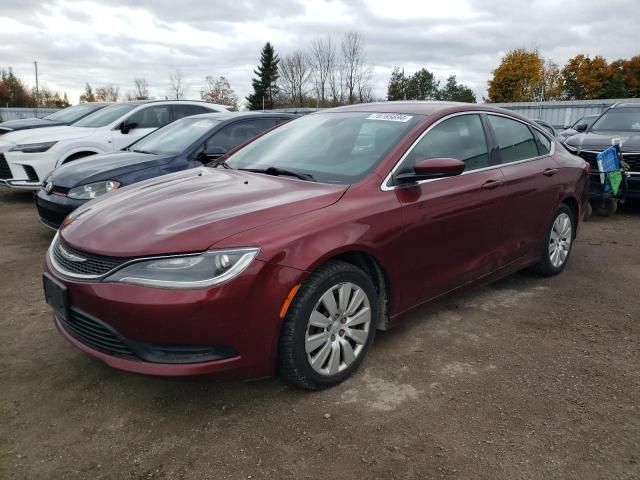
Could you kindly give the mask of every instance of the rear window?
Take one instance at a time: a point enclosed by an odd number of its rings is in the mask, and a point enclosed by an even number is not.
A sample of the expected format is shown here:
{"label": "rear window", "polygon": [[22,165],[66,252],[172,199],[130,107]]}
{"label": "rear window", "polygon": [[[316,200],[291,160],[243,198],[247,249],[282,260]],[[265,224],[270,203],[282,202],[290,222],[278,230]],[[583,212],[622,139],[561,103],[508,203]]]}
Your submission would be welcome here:
{"label": "rear window", "polygon": [[494,132],[496,140],[499,146],[501,161],[502,164],[533,158],[539,155],[538,150],[537,143],[531,131],[527,125],[519,121],[504,117],[493,115],[488,115],[488,118]]}

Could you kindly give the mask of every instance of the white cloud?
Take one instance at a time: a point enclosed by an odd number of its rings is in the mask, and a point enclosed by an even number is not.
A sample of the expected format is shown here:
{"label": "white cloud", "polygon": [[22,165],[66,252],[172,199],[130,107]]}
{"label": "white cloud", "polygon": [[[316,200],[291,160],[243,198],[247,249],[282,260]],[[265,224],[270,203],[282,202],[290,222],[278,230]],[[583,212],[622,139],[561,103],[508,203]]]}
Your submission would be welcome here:
{"label": "white cloud", "polygon": [[41,83],[53,89],[65,90],[74,102],[87,81],[96,86],[111,83],[118,84],[123,92],[132,89],[133,77],[146,77],[152,94],[161,98],[167,95],[170,71],[179,68],[184,74],[189,96],[196,99],[205,75],[225,75],[241,98],[248,94],[261,47],[270,40],[281,55],[304,46],[317,36],[331,34],[337,38],[350,29],[363,34],[369,62],[374,66],[375,95],[384,97],[390,70],[397,65],[411,72],[425,66],[443,80],[454,73],[461,82],[469,84],[480,97],[484,94],[490,74],[506,51],[518,47],[538,48],[542,54],[561,64],[577,53],[602,55],[611,60],[639,55],[636,39],[640,13],[635,0],[565,0],[561,5],[552,0],[516,1],[488,0],[273,0],[267,1],[139,0],[133,5],[127,0],[84,0],[79,2],[63,0],[3,0],[0,16],[0,68],[12,67],[27,83],[34,85],[33,61],[38,60]]}

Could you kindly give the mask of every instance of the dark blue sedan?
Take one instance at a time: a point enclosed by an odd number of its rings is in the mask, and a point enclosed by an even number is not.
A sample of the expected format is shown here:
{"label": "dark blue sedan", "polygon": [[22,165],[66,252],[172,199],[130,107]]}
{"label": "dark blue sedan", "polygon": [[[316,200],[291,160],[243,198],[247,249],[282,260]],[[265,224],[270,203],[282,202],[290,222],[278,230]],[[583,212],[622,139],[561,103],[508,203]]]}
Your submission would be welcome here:
{"label": "dark blue sedan", "polygon": [[118,188],[159,176],[201,166],[212,161],[264,131],[297,117],[296,115],[281,113],[261,113],[251,112],[243,113],[224,112],[185,117],[153,132],[121,151],[90,156],[59,167],[46,177],[36,197],[36,203],[40,222],[53,229],[58,229],[66,216],[85,202]]}

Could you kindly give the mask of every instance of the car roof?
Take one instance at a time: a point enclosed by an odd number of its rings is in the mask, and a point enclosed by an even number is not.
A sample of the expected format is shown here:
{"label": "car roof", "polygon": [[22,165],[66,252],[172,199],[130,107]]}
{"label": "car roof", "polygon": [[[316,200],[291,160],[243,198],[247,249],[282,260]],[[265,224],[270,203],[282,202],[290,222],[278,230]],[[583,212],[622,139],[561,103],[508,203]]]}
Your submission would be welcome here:
{"label": "car roof", "polygon": [[444,109],[455,107],[469,106],[474,105],[460,102],[428,101],[389,101],[387,102],[378,102],[350,105],[333,108],[325,111],[338,112],[346,112],[350,111],[357,112],[396,113],[403,114],[409,114],[430,115]]}
{"label": "car roof", "polygon": [[134,100],[123,102],[117,102],[117,104],[130,104],[139,105],[155,103],[183,103],[190,104],[194,103],[208,105],[224,106],[225,105],[210,103],[212,102],[207,102],[200,100],[190,100],[182,99],[178,100],[162,99],[156,99],[152,100]]}
{"label": "car roof", "polygon": [[288,118],[292,119],[297,118],[301,115],[298,115],[289,113],[262,111],[254,112],[256,111],[249,111],[245,112],[220,112],[201,114],[191,116],[191,117],[216,119],[222,121],[230,120],[240,118],[252,118],[269,117]]}

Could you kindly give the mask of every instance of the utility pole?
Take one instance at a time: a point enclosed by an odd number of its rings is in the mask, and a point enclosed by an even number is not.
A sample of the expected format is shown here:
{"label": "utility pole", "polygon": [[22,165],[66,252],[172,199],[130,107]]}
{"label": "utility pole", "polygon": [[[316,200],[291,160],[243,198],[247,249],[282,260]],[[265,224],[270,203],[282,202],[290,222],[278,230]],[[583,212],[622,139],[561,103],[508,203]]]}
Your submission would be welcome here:
{"label": "utility pole", "polygon": [[35,71],[36,92],[36,106],[38,107],[40,103],[39,98],[39,91],[38,76],[38,72],[37,61],[34,61]]}

